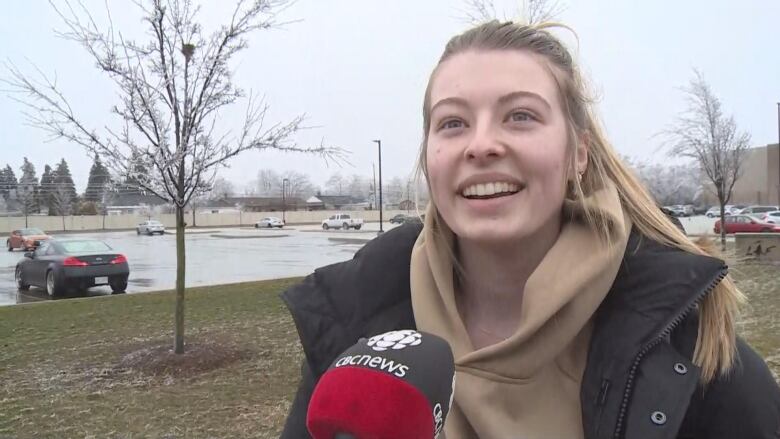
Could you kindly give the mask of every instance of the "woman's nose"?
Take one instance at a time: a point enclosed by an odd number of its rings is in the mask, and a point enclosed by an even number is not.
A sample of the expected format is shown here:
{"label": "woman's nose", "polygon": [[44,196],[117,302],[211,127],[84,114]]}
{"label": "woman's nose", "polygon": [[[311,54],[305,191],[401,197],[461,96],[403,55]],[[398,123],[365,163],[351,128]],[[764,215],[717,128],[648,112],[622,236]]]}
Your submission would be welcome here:
{"label": "woman's nose", "polygon": [[496,134],[494,128],[487,123],[477,125],[471,140],[464,152],[467,160],[472,160],[480,161],[502,157],[505,153],[505,147]]}

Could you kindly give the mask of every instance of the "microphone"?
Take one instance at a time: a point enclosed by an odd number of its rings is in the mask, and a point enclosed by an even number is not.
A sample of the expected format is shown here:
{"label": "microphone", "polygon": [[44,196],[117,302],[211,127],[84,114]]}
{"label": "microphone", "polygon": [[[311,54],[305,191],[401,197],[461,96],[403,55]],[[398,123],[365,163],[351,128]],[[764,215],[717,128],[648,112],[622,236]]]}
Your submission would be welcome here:
{"label": "microphone", "polygon": [[438,336],[413,330],[398,330],[362,339],[341,354],[321,377],[309,402],[306,425],[313,439],[434,439],[439,437],[454,397],[455,375],[453,354],[448,343]]}

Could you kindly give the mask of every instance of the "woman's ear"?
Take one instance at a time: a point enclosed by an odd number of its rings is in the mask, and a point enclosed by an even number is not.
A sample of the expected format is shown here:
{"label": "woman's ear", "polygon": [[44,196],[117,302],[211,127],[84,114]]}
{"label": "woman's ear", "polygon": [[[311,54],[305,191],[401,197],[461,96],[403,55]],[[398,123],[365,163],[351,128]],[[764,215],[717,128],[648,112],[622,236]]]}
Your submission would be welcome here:
{"label": "woman's ear", "polygon": [[581,176],[586,170],[588,166],[588,156],[591,137],[588,131],[582,133],[578,136],[578,140],[575,153],[576,159],[575,165],[576,167],[576,173]]}

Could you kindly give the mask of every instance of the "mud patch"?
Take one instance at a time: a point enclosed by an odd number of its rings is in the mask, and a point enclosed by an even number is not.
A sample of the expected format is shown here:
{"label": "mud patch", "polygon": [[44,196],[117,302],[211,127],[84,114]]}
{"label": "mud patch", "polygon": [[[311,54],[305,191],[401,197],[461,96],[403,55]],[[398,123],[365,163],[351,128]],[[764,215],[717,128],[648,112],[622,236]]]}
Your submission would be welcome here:
{"label": "mud patch", "polygon": [[221,368],[250,357],[251,353],[245,350],[238,349],[227,344],[214,341],[185,343],[185,352],[181,354],[175,354],[170,343],[141,348],[124,355],[115,368],[115,372],[125,372],[130,370],[153,376],[189,377]]}

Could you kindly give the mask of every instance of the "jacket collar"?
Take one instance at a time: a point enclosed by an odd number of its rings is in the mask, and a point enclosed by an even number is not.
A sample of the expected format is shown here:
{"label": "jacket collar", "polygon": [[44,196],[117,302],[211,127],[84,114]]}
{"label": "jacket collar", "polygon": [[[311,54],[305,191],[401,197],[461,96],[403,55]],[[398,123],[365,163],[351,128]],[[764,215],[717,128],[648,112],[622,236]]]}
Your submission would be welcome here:
{"label": "jacket collar", "polygon": [[[596,314],[586,370],[583,382],[596,382],[596,390],[583,387],[583,402],[603,399],[601,406],[614,405],[620,408],[621,391],[625,388],[631,366],[641,349],[679,321],[706,293],[709,286],[720,279],[726,268],[721,260],[692,254],[658,244],[632,231],[624,258],[612,288]],[[395,329],[415,327],[410,298],[409,279],[409,264],[412,248],[421,229],[421,225],[411,224],[396,228],[369,242],[352,260],[318,269],[302,283],[284,292],[281,296],[289,308],[297,326],[304,351],[315,376],[322,374],[336,356],[360,338]],[[610,379],[612,392],[603,396],[599,384]],[[596,426],[589,426],[586,419],[586,434]]]}

